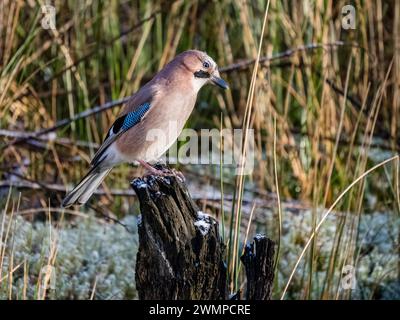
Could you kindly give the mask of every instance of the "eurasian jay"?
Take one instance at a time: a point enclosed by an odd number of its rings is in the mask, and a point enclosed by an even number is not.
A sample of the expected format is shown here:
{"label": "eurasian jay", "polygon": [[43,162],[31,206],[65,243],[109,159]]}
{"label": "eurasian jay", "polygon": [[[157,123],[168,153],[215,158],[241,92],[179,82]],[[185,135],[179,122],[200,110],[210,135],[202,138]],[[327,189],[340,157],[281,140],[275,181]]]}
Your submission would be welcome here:
{"label": "eurasian jay", "polygon": [[[91,169],[75,188],[69,192],[63,201],[61,206],[66,207],[76,204],[85,204],[90,197],[114,166],[124,163],[131,163],[137,161],[147,169],[156,173],[160,173],[148,163],[158,160],[166,152],[179,136],[194,107],[199,90],[207,83],[212,83],[224,89],[228,89],[228,85],[220,76],[217,65],[212,58],[203,52],[195,50],[188,50],[178,55],[171,61],[137,92],[133,95],[121,111],[120,115],[108,131],[103,143],[91,161]],[[164,133],[164,139],[154,139],[154,132]]]}

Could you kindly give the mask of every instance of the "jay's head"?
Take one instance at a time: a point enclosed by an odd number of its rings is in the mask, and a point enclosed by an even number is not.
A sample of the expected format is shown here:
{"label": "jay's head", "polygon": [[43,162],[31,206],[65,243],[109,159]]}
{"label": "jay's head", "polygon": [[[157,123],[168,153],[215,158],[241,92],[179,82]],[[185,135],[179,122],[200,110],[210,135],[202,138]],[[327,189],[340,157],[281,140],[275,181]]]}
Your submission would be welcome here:
{"label": "jay's head", "polygon": [[229,88],[228,84],[221,78],[218,69],[218,67],[214,60],[204,52],[196,50],[188,50],[178,55],[171,63],[177,64],[182,67],[188,72],[192,82],[194,88],[199,90],[204,84],[211,83],[225,89]]}

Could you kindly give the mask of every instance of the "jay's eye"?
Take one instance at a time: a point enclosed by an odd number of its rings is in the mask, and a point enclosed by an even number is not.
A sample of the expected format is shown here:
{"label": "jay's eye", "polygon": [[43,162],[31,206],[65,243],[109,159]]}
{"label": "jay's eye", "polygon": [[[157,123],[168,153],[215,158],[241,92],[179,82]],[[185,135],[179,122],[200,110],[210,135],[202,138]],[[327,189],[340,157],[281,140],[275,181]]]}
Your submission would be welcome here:
{"label": "jay's eye", "polygon": [[205,68],[209,68],[210,67],[210,63],[206,61],[204,62],[203,63],[203,67]]}

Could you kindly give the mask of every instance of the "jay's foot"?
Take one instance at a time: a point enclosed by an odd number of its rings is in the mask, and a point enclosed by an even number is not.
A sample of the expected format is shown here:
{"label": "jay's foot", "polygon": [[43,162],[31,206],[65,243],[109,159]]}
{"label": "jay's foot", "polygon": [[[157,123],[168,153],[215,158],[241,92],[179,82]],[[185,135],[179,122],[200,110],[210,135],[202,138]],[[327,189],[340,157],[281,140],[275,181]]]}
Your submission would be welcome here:
{"label": "jay's foot", "polygon": [[152,174],[155,175],[159,175],[161,176],[166,175],[163,171],[155,168],[145,161],[141,160],[138,160],[138,161],[147,171],[148,172],[144,175],[147,176]]}
{"label": "jay's foot", "polygon": [[185,178],[181,172],[174,169],[170,169],[159,165],[155,165],[161,169],[159,169],[142,160],[138,160],[138,161],[148,172],[145,176],[151,175],[164,176],[173,175],[177,177],[183,182],[185,182]]}

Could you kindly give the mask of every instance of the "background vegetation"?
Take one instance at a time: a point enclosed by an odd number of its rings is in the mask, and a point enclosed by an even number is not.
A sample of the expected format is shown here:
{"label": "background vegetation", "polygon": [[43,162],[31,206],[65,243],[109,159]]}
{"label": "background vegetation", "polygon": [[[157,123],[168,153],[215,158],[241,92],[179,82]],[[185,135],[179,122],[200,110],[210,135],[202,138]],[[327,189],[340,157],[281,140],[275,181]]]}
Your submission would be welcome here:
{"label": "background vegetation", "polygon": [[[231,88],[227,93],[208,87],[203,89],[187,126],[191,128],[241,128],[246,120],[255,130],[256,162],[255,171],[241,182],[228,166],[180,166],[202,210],[215,215],[226,222],[225,236],[232,293],[245,285],[238,262],[244,240],[257,232],[265,232],[279,244],[274,298],[372,299],[400,297],[399,228],[400,196],[398,154],[400,146],[400,3],[396,1],[351,1],[356,10],[356,29],[342,29],[342,8],[349,1],[270,1],[264,32],[263,23],[268,5],[266,0],[182,1],[49,1],[56,9],[56,30],[45,30],[41,25],[43,0],[1,0],[0,5],[0,192],[0,298],[135,298],[133,273],[136,239],[134,227],[128,228],[125,220],[138,214],[137,202],[129,186],[129,179],[144,172],[141,168],[126,165],[114,169],[89,205],[80,209],[61,211],[59,206],[67,188],[80,179],[88,167],[88,162],[120,110],[118,105],[87,116],[81,113],[108,102],[127,97],[138,89],[179,52],[192,48],[203,50],[215,58]],[[346,265],[353,266],[358,279],[354,290],[343,290],[341,277]],[[352,182],[353,187],[340,196]]]}

